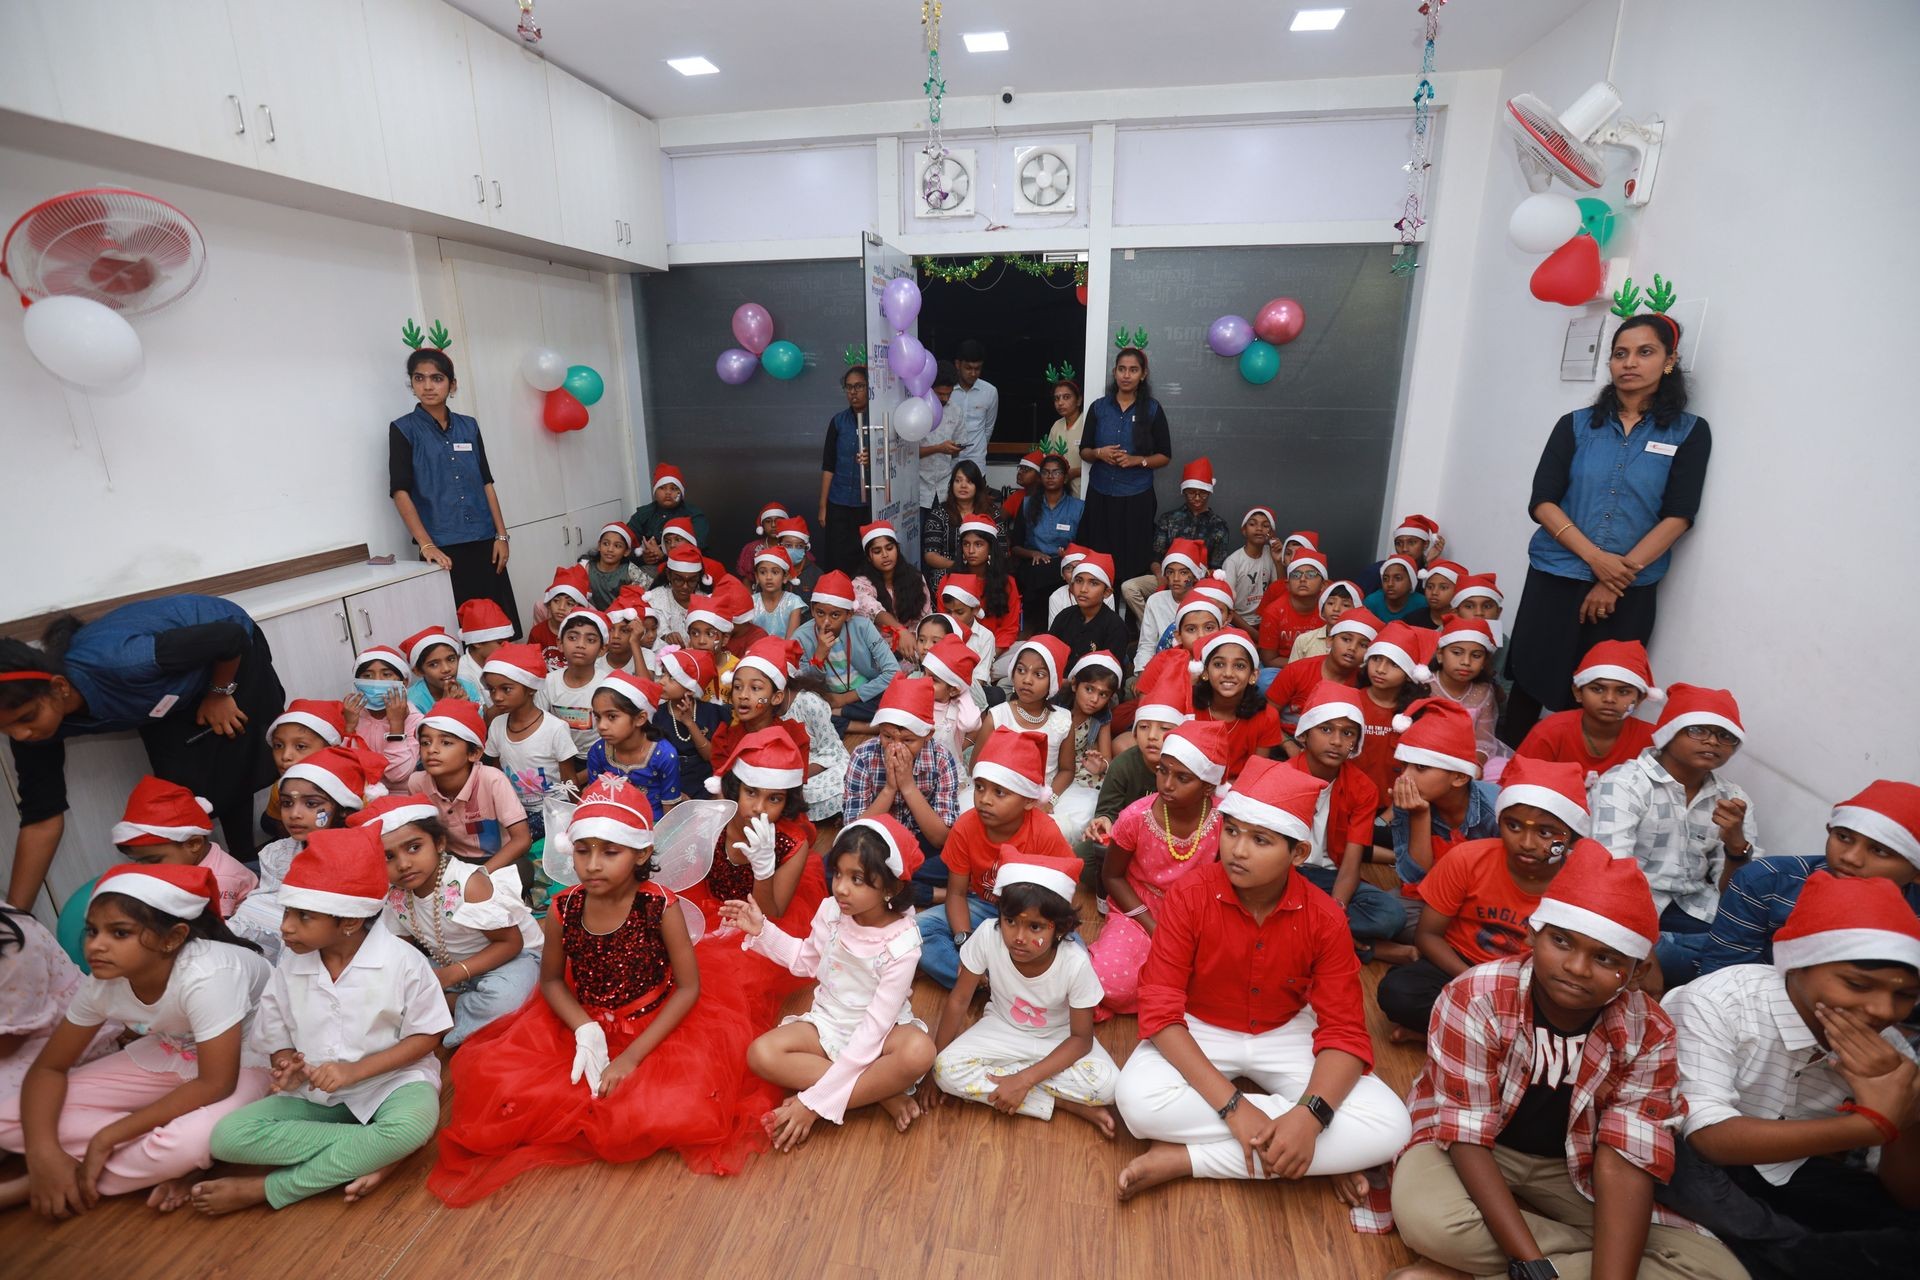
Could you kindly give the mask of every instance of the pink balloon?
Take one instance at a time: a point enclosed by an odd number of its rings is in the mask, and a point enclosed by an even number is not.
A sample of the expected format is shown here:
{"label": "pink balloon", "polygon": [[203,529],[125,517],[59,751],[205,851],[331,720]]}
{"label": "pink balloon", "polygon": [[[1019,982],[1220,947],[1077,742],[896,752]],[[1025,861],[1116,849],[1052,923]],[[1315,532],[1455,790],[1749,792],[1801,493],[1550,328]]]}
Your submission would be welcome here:
{"label": "pink balloon", "polygon": [[756,355],[762,353],[773,339],[773,319],[766,309],[755,303],[745,303],[738,307],[732,317],[732,333],[741,346]]}
{"label": "pink balloon", "polygon": [[1271,300],[1261,308],[1254,321],[1254,330],[1260,339],[1276,345],[1282,345],[1296,339],[1305,327],[1304,310],[1296,300],[1283,297]]}

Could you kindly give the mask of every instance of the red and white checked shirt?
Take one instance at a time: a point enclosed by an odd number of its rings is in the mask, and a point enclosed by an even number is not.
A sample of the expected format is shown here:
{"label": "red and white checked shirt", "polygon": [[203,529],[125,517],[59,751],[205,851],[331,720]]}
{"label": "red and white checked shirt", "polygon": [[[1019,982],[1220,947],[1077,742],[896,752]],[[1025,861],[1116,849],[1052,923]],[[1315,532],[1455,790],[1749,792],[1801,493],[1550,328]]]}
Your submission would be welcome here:
{"label": "red and white checked shirt", "polygon": [[[1414,1130],[1408,1147],[1433,1141],[1445,1147],[1457,1141],[1491,1147],[1527,1092],[1535,1048],[1531,955],[1501,959],[1469,969],[1446,986],[1434,1008],[1427,1039],[1427,1061],[1407,1100]],[[1675,1028],[1658,1002],[1631,990],[1607,1006],[1587,1036],[1570,1097],[1566,1158],[1571,1181],[1584,1197],[1593,1200],[1592,1167],[1598,1144],[1605,1144],[1659,1181],[1667,1181],[1675,1165],[1674,1142],[1687,1108],[1679,1087]],[[1392,1230],[1392,1215],[1384,1193],[1351,1212],[1355,1230],[1380,1235]],[[1654,1223],[1705,1232],[1689,1220],[1656,1205]]]}

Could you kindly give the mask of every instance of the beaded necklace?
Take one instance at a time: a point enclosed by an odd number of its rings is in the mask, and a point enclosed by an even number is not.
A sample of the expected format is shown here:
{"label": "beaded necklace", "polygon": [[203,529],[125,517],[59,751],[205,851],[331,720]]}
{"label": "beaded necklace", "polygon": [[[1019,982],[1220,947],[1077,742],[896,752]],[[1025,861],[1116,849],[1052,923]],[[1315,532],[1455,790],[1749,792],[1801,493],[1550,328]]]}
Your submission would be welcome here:
{"label": "beaded necklace", "polygon": [[1196,855],[1208,825],[1211,796],[1204,798],[1199,819],[1191,835],[1185,841],[1186,849],[1183,854],[1176,846],[1171,831],[1170,807],[1165,800],[1161,801],[1161,827],[1168,854],[1175,862],[1182,863],[1189,861]]}
{"label": "beaded necklace", "polygon": [[[449,918],[455,908],[447,902],[447,887],[443,882],[452,857],[450,851],[443,851],[437,866],[435,879],[436,891],[428,897],[440,899],[441,911],[430,906],[420,915],[418,922],[428,936],[421,939],[436,965],[443,967],[452,962],[446,949],[443,934],[442,911]],[[413,895],[417,901],[413,904],[417,909],[419,895]],[[413,916],[411,909],[408,916]]]}

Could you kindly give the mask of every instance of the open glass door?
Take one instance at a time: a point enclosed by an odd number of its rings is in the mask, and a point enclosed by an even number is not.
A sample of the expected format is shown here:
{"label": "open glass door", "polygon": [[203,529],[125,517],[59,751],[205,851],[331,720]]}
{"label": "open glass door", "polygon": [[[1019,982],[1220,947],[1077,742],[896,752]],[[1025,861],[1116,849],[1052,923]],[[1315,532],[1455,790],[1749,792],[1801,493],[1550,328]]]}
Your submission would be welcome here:
{"label": "open glass door", "polygon": [[888,353],[895,331],[881,310],[882,292],[891,279],[914,276],[912,257],[892,247],[871,232],[863,240],[865,338],[870,386],[869,419],[865,435],[870,460],[866,478],[874,519],[890,521],[896,529],[904,563],[914,566],[920,565],[919,445],[900,439],[889,424],[894,411],[909,395],[905,385],[889,366]]}

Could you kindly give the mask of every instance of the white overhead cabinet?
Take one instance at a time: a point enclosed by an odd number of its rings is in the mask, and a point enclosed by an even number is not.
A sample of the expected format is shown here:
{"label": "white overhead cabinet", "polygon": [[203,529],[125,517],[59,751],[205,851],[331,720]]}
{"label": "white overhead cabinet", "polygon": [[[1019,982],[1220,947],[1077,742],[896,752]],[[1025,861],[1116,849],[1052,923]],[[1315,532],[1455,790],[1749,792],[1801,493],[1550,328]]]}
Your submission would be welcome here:
{"label": "white overhead cabinet", "polygon": [[361,8],[353,4],[264,3],[260,0],[229,0],[228,10],[246,94],[245,103],[257,168],[308,182],[379,199],[390,198],[386,146],[374,83],[373,65]]}
{"label": "white overhead cabinet", "polygon": [[630,262],[660,270],[668,268],[658,126],[653,121],[610,100],[609,111],[612,158],[614,216],[622,221],[624,239],[618,255]]}
{"label": "white overhead cabinet", "polygon": [[615,211],[613,149],[608,98],[598,90],[575,79],[549,64],[547,68],[548,92],[562,234],[567,243],[587,247],[600,246],[605,253],[624,257],[625,223]]}
{"label": "white overhead cabinet", "polygon": [[493,226],[542,240],[559,242],[561,229],[555,163],[550,132],[546,64],[532,52],[469,21],[469,58],[486,189],[488,218]]}
{"label": "white overhead cabinet", "polygon": [[441,0],[371,0],[364,7],[376,105],[386,142],[386,163],[392,199],[399,204],[463,220],[488,223],[478,126],[473,108],[467,32],[472,20]]}

